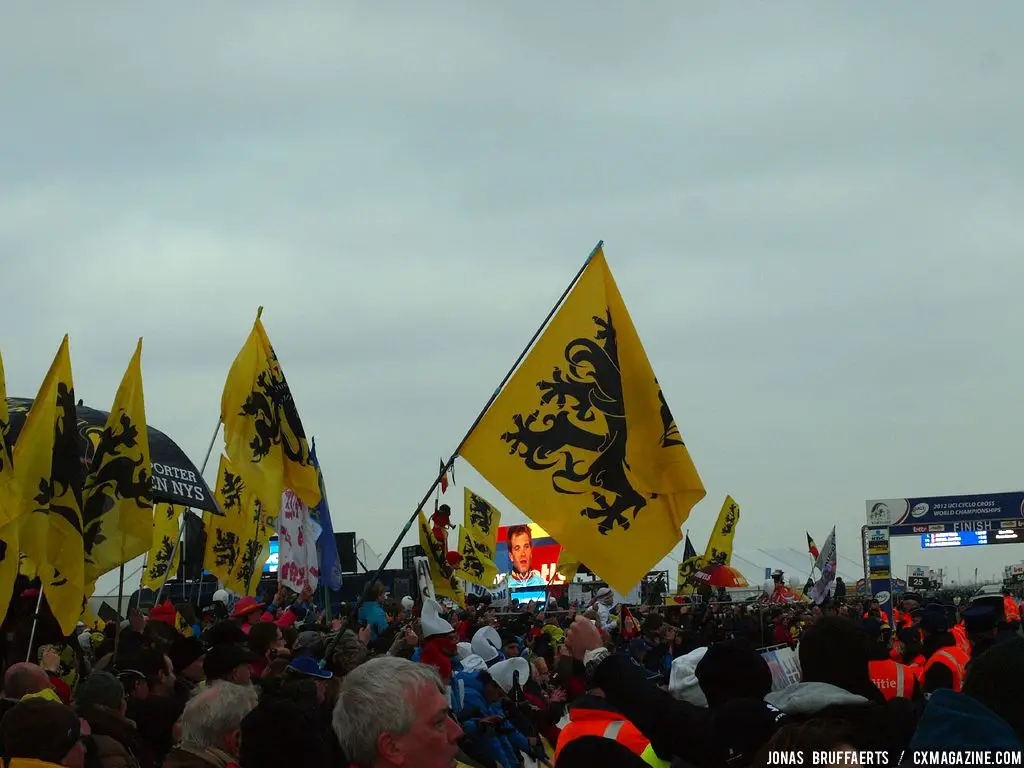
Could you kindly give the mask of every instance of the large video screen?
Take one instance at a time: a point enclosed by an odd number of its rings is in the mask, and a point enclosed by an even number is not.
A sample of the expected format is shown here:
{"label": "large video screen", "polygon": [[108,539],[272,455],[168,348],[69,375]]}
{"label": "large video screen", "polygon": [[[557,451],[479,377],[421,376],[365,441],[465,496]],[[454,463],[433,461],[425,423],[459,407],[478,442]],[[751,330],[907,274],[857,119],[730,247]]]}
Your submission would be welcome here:
{"label": "large video screen", "polygon": [[279,545],[278,538],[275,536],[269,539],[270,554],[262,569],[263,573],[276,573],[278,570],[279,554]]}
{"label": "large video screen", "polygon": [[565,584],[565,578],[557,572],[557,563],[561,547],[545,530],[535,523],[514,526],[502,526],[498,527],[495,560],[499,575],[507,575],[509,588],[517,591],[512,596],[522,601],[543,599],[545,586]]}

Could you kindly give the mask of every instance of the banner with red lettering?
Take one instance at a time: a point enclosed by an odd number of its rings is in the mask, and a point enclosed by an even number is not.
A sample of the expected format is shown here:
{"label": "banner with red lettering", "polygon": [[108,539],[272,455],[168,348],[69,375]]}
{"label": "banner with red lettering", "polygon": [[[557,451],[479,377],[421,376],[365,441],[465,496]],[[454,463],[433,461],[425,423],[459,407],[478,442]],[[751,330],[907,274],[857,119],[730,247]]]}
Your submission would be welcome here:
{"label": "banner with red lettering", "polygon": [[286,489],[282,497],[281,511],[278,517],[279,558],[278,573],[279,583],[297,592],[301,592],[306,587],[313,591],[317,589],[320,572],[316,543],[321,531],[319,524],[311,516],[309,508],[290,490]]}

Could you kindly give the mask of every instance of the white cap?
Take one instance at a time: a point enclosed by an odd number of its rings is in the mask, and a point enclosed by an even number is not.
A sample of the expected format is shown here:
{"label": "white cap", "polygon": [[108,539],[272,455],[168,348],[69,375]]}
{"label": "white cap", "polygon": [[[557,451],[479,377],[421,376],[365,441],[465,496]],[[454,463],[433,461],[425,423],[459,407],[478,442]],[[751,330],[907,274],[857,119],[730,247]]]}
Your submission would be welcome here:
{"label": "white cap", "polygon": [[412,610],[416,602],[409,596],[404,596],[401,600],[401,604],[404,610]]}
{"label": "white cap", "polygon": [[708,706],[705,694],[701,688],[695,674],[696,667],[707,651],[708,647],[700,647],[673,660],[670,673],[669,690],[673,697],[697,706],[706,708]]}
{"label": "white cap", "polygon": [[597,599],[602,599],[614,595],[611,589],[607,587],[602,587],[597,591],[596,596]]}
{"label": "white cap", "polygon": [[212,599],[214,602],[223,604],[227,605],[230,599],[229,593],[223,589],[218,589],[213,593]]}
{"label": "white cap", "polygon": [[506,694],[510,693],[513,687],[516,673],[518,673],[519,685],[524,686],[530,678],[530,664],[525,658],[515,657],[497,663],[490,667],[489,672],[492,678]]}
{"label": "white cap", "polygon": [[421,613],[421,624],[423,637],[428,638],[433,636],[444,635],[454,632],[454,629],[451,624],[440,616],[440,606],[435,599],[426,598],[423,602]]}
{"label": "white cap", "polygon": [[471,646],[473,653],[480,657],[485,663],[489,662],[498,657],[502,642],[499,633],[493,626],[488,625],[479,629],[474,635],[472,639]]}
{"label": "white cap", "polygon": [[471,655],[473,653],[471,644],[467,642],[459,642],[457,645],[457,656],[460,661]]}

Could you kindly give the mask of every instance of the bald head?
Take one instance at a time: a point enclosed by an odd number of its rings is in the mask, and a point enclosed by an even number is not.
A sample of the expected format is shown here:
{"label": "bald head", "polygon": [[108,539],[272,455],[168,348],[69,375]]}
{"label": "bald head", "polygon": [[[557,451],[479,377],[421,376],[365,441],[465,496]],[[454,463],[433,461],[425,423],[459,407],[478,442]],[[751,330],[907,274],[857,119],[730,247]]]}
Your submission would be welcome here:
{"label": "bald head", "polygon": [[38,693],[53,687],[46,672],[38,665],[26,662],[20,662],[9,667],[4,677],[4,694],[6,698],[18,700],[29,694]]}

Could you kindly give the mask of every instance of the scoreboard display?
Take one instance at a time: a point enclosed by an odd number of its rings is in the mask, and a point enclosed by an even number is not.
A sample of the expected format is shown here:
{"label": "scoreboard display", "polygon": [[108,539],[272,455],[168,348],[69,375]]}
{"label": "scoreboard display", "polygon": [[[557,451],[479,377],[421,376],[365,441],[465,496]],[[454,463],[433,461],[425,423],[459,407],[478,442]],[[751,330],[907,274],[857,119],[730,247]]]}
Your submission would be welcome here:
{"label": "scoreboard display", "polygon": [[1024,542],[1024,529],[1009,529],[970,531],[953,531],[921,534],[921,547],[925,549],[1012,543]]}
{"label": "scoreboard display", "polygon": [[984,545],[988,544],[989,531],[959,531],[955,532],[928,533],[921,535],[921,545],[923,549]]}

